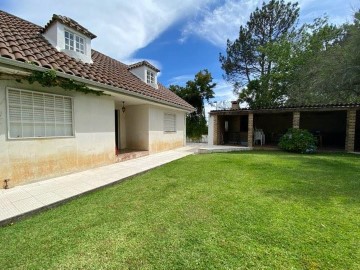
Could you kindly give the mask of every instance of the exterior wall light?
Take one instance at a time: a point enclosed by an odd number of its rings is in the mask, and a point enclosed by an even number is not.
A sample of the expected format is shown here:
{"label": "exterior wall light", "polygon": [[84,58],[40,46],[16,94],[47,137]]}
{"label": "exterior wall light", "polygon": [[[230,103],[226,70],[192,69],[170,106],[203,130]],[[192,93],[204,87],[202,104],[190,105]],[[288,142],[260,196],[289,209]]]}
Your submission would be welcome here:
{"label": "exterior wall light", "polygon": [[124,101],[123,100],[122,112],[125,113],[126,109],[124,105]]}

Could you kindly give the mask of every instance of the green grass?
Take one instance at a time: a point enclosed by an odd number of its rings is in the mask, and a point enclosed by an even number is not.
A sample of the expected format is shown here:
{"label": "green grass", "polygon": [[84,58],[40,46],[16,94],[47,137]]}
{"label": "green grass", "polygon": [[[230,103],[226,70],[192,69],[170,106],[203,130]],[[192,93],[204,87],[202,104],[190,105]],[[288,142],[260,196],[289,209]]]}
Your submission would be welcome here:
{"label": "green grass", "polygon": [[341,154],[300,155],[277,152],[248,152],[236,154],[212,154],[191,156],[171,163],[119,184],[87,195],[61,206],[0,229],[0,269],[7,269],[360,269],[360,156]]}

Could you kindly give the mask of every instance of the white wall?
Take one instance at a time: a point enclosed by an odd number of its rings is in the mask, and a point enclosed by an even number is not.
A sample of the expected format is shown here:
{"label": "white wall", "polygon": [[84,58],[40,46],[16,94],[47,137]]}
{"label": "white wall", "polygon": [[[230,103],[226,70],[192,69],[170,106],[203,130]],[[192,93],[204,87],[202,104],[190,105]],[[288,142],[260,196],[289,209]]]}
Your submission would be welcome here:
{"label": "white wall", "polygon": [[149,150],[149,105],[135,105],[126,107],[125,118],[126,124],[125,122],[126,136],[126,147],[130,149],[139,150]]}
{"label": "white wall", "polygon": [[122,112],[121,108],[119,108],[119,112],[120,116],[119,118],[120,122],[119,124],[120,128],[120,149],[123,149],[127,148],[126,137],[126,112]]}
{"label": "white wall", "polygon": [[[26,83],[18,83],[14,81],[0,81],[0,182],[7,178],[11,179],[9,185],[15,185],[21,183],[50,177],[114,162],[115,158],[114,102],[110,97],[104,96],[100,97],[90,94],[83,94],[72,91],[64,91],[60,89],[52,88],[44,88],[36,84],[30,85]],[[67,96],[72,96],[74,99],[74,126],[75,136],[66,138],[52,138],[18,139],[12,140],[7,138],[6,93],[6,87],[11,87],[28,90],[59,94]]]}
{"label": "white wall", "polygon": [[213,135],[214,131],[214,117],[210,115],[209,114],[208,127],[208,143],[209,145],[213,145],[214,141],[213,143],[214,133]]}
{"label": "white wall", "polygon": [[[91,40],[90,38],[85,36],[79,32],[62,24],[58,22],[55,22],[50,26],[44,34],[44,36],[58,51],[62,51],[70,56],[80,60],[86,63],[93,63],[92,59],[91,58]],[[65,50],[65,30],[66,30],[70,31],[79,36],[83,38],[85,42],[85,54],[84,54],[69,50]]]}
{"label": "white wall", "polygon": [[158,88],[157,79],[157,72],[150,68],[144,65],[143,66],[137,67],[130,70],[130,72],[131,72],[140,79],[144,82],[147,83],[147,70],[152,71],[150,72],[154,73],[154,83],[152,84],[148,84],[157,89]]}
{"label": "white wall", "polygon": [[[149,135],[149,149],[150,153],[158,152],[173,149],[180,147],[185,146],[186,142],[186,131],[185,112],[180,111],[178,110],[168,109],[161,107],[154,106],[150,106],[149,121],[150,128]],[[167,113],[176,114],[176,132],[164,132],[164,114]]]}

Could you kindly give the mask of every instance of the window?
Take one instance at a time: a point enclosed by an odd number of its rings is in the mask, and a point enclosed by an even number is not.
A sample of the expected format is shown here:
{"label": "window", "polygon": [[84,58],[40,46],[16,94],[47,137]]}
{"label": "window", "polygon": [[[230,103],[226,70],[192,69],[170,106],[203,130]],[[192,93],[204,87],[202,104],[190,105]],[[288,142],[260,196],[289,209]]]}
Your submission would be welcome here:
{"label": "window", "polygon": [[147,83],[150,84],[154,84],[155,82],[155,77],[154,73],[148,70],[147,71]]}
{"label": "window", "polygon": [[74,51],[79,52],[83,54],[85,54],[85,43],[84,38],[81,37],[71,32],[65,30],[65,49]]}
{"label": "window", "polygon": [[164,131],[167,132],[176,132],[176,116],[175,114],[171,114],[165,113],[164,116]]}
{"label": "window", "polygon": [[40,93],[26,90],[12,89],[7,89],[7,103],[8,125],[8,137],[13,139],[20,138],[62,137],[66,137],[73,136],[73,103],[71,97],[49,94]]}

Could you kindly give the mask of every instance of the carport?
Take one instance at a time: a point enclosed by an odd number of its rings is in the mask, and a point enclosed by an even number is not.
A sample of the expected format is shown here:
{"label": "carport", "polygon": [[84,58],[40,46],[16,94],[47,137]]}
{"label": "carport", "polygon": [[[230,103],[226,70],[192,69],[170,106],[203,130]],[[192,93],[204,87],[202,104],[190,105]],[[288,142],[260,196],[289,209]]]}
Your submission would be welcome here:
{"label": "carport", "polygon": [[237,104],[228,110],[216,110],[210,112],[209,123],[209,144],[218,145],[245,145],[251,147],[255,146],[254,134],[261,132],[264,138],[261,142],[271,146],[276,146],[280,138],[290,128],[297,128],[306,129],[314,135],[317,139],[318,147],[322,150],[340,150],[349,152],[360,151],[360,103],[354,103],[350,104],[310,105],[271,107],[254,109],[244,108],[239,108]]}

